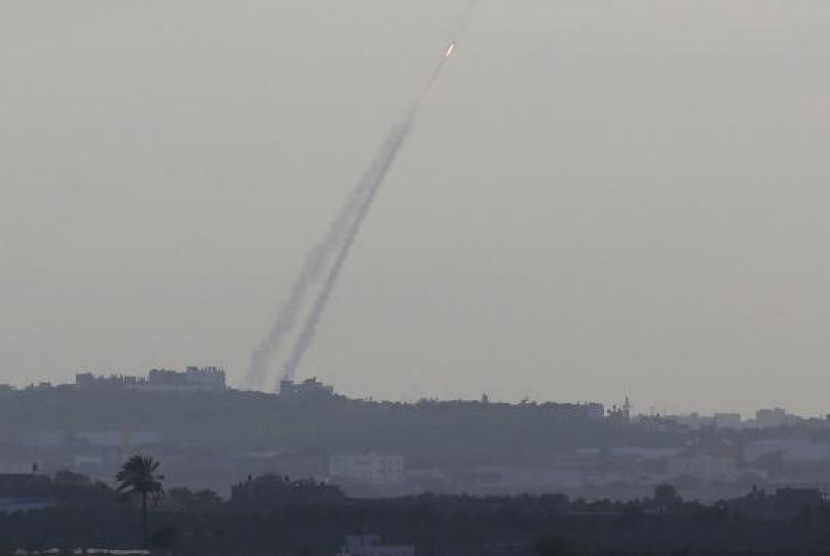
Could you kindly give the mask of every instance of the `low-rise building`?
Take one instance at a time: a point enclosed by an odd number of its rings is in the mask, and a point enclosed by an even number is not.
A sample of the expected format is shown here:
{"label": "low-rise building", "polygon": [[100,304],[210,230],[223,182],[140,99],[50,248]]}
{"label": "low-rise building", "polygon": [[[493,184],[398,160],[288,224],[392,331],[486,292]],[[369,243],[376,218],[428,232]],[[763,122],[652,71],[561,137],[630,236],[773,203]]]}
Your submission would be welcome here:
{"label": "low-rise building", "polygon": [[343,454],[331,456],[329,460],[329,470],[331,478],[335,482],[339,481],[376,486],[398,485],[405,481],[403,456],[384,454],[371,453],[358,455],[350,454]]}
{"label": "low-rise building", "polygon": [[180,372],[163,369],[154,369],[149,372],[146,382],[141,383],[140,387],[147,390],[178,391],[221,391],[226,389],[226,376],[224,370],[219,367],[202,367],[188,366],[184,372]]}
{"label": "low-rise building", "polygon": [[114,390],[135,389],[145,391],[185,392],[198,391],[226,391],[226,374],[222,368],[214,366],[204,367],[188,366],[184,372],[164,369],[151,369],[146,378],[142,377],[120,375],[98,376],[88,372],[76,374],[74,387],[86,390]]}
{"label": "low-rise building", "polygon": [[784,409],[780,408],[757,410],[754,425],[759,428],[776,428],[785,425],[790,425],[798,423],[802,419],[795,415],[787,413]]}
{"label": "low-rise building", "polygon": [[334,388],[331,386],[325,385],[316,379],[316,376],[299,383],[289,380],[283,380],[280,382],[279,399],[282,401],[303,401],[303,402],[329,399],[335,397]]}
{"label": "low-rise building", "polygon": [[75,374],[75,387],[82,388],[88,390],[96,389],[97,390],[109,390],[131,388],[137,387],[139,381],[138,377],[113,374],[109,376],[97,376],[89,372]]}
{"label": "low-rise building", "polygon": [[684,426],[693,429],[699,429],[705,427],[714,427],[720,429],[738,429],[743,428],[746,424],[739,413],[715,413],[713,416],[701,415],[696,412],[684,415],[676,415],[668,416],[667,419]]}
{"label": "low-rise building", "polygon": [[188,366],[185,370],[186,383],[191,387],[202,388],[208,390],[224,390],[227,388],[225,371],[221,367],[215,366],[200,367],[192,366]]}
{"label": "low-rise building", "polygon": [[742,425],[742,416],[738,413],[715,413],[713,417],[713,423],[716,428],[725,429],[739,429]]}

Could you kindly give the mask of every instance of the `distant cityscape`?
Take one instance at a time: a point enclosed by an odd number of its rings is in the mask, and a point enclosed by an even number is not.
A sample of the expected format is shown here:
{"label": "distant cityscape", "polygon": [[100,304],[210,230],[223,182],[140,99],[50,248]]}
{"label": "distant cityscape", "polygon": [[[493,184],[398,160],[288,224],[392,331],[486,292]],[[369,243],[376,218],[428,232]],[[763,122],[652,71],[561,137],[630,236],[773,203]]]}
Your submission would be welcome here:
{"label": "distant cityscape", "polygon": [[[187,392],[204,391],[222,391],[227,389],[226,374],[223,368],[215,366],[201,367],[189,366],[182,372],[164,369],[153,369],[148,372],[146,377],[113,374],[106,376],[99,376],[89,372],[76,373],[74,384],[66,384],[54,385],[48,382],[42,382],[29,388],[42,389],[56,388],[60,389],[75,388],[107,391],[105,390],[135,389],[147,391]],[[6,385],[7,390],[12,388]]]}
{"label": "distant cityscape", "polygon": [[[126,389],[162,392],[220,392],[233,389],[228,387],[226,374],[222,366],[187,366],[184,371],[161,369],[152,369],[144,376],[118,374],[96,375],[90,372],[76,373],[74,383],[58,384],[43,382],[27,386],[22,390],[66,390],[71,388],[108,391]],[[630,404],[627,398],[619,407],[615,405],[608,409],[601,403],[589,402],[578,404],[558,403],[558,407],[575,409],[597,419],[607,418],[612,421],[638,421],[659,418],[692,428],[713,427],[719,429],[764,429],[796,424],[808,420],[779,407],[756,410],[754,418],[746,419],[738,412],[719,412],[708,416],[697,413],[657,415],[636,415],[632,413]],[[282,380],[277,395],[282,401],[311,402],[328,399],[338,396],[333,386],[324,384],[314,377],[300,381]],[[18,389],[10,385],[0,385],[0,391],[12,392]],[[483,401],[488,399],[484,394]]]}
{"label": "distant cityscape", "polygon": [[[729,512],[755,520],[784,520],[828,509],[826,485],[830,484],[830,418],[801,418],[779,408],[761,409],[749,420],[734,412],[709,415],[634,415],[628,398],[608,408],[599,403],[493,402],[486,394],[476,401],[423,399],[415,403],[351,399],[315,378],[281,382],[278,394],[231,389],[222,366],[188,366],[184,370],[152,369],[143,376],[76,374],[73,383],[0,387],[0,519],[27,511],[37,521],[37,510],[64,506],[54,496],[112,497],[115,474],[136,453],[161,461],[170,498],[161,505],[166,515],[236,515],[243,523],[250,510],[306,502],[343,513],[376,507],[409,523],[411,513],[398,505],[411,503],[415,509],[432,500],[445,505],[444,512],[464,503],[471,515],[480,516],[500,505],[492,523],[519,523],[501,518],[513,511],[567,512],[588,531],[602,524],[594,519],[630,519],[629,512],[665,512],[656,493],[669,488],[668,503],[687,512]],[[326,517],[321,523],[329,529],[328,546],[340,545],[339,556],[414,556],[416,542],[385,541],[389,529],[362,531],[362,521],[340,530]],[[508,545],[488,548],[494,554],[518,554]],[[642,531],[638,539],[649,539],[650,532]],[[107,509],[97,519],[107,521]]]}
{"label": "distant cityscape", "polygon": [[[283,381],[277,395],[229,389],[224,368],[189,366],[182,371],[153,369],[143,376],[76,374],[73,384],[42,383],[21,389],[2,387],[0,418],[5,410],[0,472],[21,473],[35,466],[42,471],[70,470],[106,480],[129,454],[139,451],[166,458],[171,479],[208,488],[226,488],[230,478],[272,472],[338,484],[355,496],[393,496],[423,492],[506,494],[555,491],[587,496],[636,497],[663,481],[673,481],[704,500],[726,493],[737,493],[753,485],[806,486],[830,483],[830,420],[801,418],[778,408],[759,410],[751,420],[733,412],[710,415],[633,415],[628,400],[606,409],[601,403],[494,403],[485,396],[475,402],[426,400],[413,404],[348,399],[314,377],[299,382]],[[496,438],[513,447],[507,453]]]}

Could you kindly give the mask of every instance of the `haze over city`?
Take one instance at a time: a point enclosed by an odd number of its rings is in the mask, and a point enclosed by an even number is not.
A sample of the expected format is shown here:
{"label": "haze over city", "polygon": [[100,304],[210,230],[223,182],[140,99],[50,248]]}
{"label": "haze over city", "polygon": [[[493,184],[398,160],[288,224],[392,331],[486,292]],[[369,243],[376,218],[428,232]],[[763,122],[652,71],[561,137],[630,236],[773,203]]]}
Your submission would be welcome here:
{"label": "haze over city", "polygon": [[830,416],[827,393],[830,261],[826,247],[830,137],[830,4],[813,0],[240,0],[31,0],[0,5],[0,556],[84,555],[119,556],[820,556],[830,547]]}
{"label": "haze over city", "polygon": [[[316,375],[349,395],[390,399],[481,397],[620,403],[628,394],[639,411],[743,411],[779,405],[801,414],[825,414],[830,321],[827,201],[830,73],[827,69],[829,4],[810,0],[796,2],[683,0],[674,2],[482,1],[369,213],[300,375]],[[139,373],[154,367],[222,364],[231,384],[242,385],[253,351],[286,296],[307,252],[321,237],[393,125],[414,101],[443,53],[452,19],[466,2],[404,1],[84,2],[25,2],[0,5],[0,342],[6,382],[65,381],[82,370]]]}

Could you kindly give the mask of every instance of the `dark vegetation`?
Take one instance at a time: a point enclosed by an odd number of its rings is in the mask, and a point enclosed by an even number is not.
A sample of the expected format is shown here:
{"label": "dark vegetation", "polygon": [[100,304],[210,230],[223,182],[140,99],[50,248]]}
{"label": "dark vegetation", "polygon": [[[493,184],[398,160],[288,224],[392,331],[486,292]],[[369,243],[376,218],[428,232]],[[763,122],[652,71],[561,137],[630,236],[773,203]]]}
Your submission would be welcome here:
{"label": "dark vegetation", "polygon": [[[148,542],[155,550],[185,555],[280,554],[333,555],[346,535],[369,531],[380,534],[391,543],[414,544],[422,555],[526,555],[553,556],[571,554],[661,555],[724,554],[826,554],[830,545],[830,508],[818,491],[782,490],[772,495],[756,491],[742,498],[707,505],[684,501],[673,487],[661,484],[650,498],[629,502],[570,500],[562,495],[499,497],[435,496],[431,495],[379,500],[348,500],[336,487],[306,480],[294,481],[282,476],[270,475],[247,479],[231,487],[232,497],[226,502],[210,491],[194,492],[184,488],[171,489],[153,508]],[[62,473],[52,478],[40,476],[28,482],[22,479],[15,492],[0,491],[0,496],[40,496],[53,503],[49,508],[0,515],[0,551],[79,547],[136,548],[142,542],[139,498],[126,502],[117,491],[73,474]]]}
{"label": "dark vegetation", "polygon": [[157,503],[164,495],[162,484],[164,477],[158,473],[160,462],[139,454],[129,457],[115,477],[118,484],[117,491],[127,496],[137,496],[141,502],[143,546],[149,546],[148,511],[148,502]]}
{"label": "dark vegetation", "polygon": [[[562,495],[473,497],[424,495],[381,499],[352,499],[333,486],[310,480],[292,480],[282,474],[246,475],[259,472],[243,454],[254,451],[309,454],[310,462],[338,452],[388,451],[405,455],[408,466],[454,469],[494,463],[545,466],[557,456],[582,448],[599,448],[598,465],[602,464],[606,448],[633,446],[702,448],[735,445],[771,434],[828,441],[830,430],[823,421],[773,431],[704,429],[695,432],[658,417],[631,423],[597,418],[575,406],[527,403],[516,405],[479,402],[378,403],[337,397],[305,404],[281,402],[272,395],[238,392],[186,394],[116,391],[103,394],[75,389],[57,388],[0,393],[0,447],[10,459],[16,449],[24,465],[32,465],[34,450],[24,438],[44,431],[65,434],[81,431],[159,431],[165,443],[156,447],[165,460],[165,472],[178,471],[172,485],[206,485],[199,480],[200,468],[208,464],[221,480],[209,484],[231,495],[226,501],[213,491],[171,487],[162,499],[160,495],[161,474],[151,461],[119,482],[123,491],[136,493],[127,500],[111,486],[75,473],[0,476],[0,500],[13,501],[0,516],[0,551],[79,547],[136,548],[143,544],[178,555],[333,555],[346,535],[364,532],[380,534],[389,543],[415,544],[420,556],[469,555],[652,554],[830,554],[830,511],[820,491],[778,488],[795,475],[782,473],[780,457],[767,463],[771,477],[784,476],[768,494],[756,489],[739,498],[707,504],[682,500],[684,492],[694,497],[688,484],[661,485],[648,497],[625,502],[606,500],[587,501]],[[147,533],[143,534],[142,500],[149,500]],[[739,492],[749,491],[755,482],[741,483]],[[609,486],[603,485],[598,497],[608,496]]]}

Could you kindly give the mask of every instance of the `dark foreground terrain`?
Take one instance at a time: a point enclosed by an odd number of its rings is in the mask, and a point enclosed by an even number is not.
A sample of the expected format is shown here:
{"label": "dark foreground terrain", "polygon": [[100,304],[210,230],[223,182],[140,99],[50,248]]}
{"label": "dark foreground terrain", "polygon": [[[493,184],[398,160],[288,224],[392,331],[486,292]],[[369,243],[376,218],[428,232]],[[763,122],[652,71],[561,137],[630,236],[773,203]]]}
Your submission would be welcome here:
{"label": "dark foreground terrain", "polygon": [[[223,501],[214,492],[173,489],[150,510],[151,548],[162,553],[196,555],[335,555],[346,535],[369,532],[380,534],[390,544],[414,544],[419,555],[491,555],[638,554],[666,555],[695,554],[830,554],[830,508],[819,491],[784,489],[770,495],[756,490],[744,497],[707,505],[684,502],[670,485],[662,485],[647,499],[623,503],[599,501],[589,503],[559,495],[505,497],[421,496],[392,499],[347,499],[337,487],[271,475],[246,480],[233,486],[231,500]],[[67,472],[53,476],[20,476],[0,481],[0,493],[5,501],[24,500],[43,507],[0,514],[0,552],[99,547],[126,549],[142,547],[140,508],[103,484]]]}

